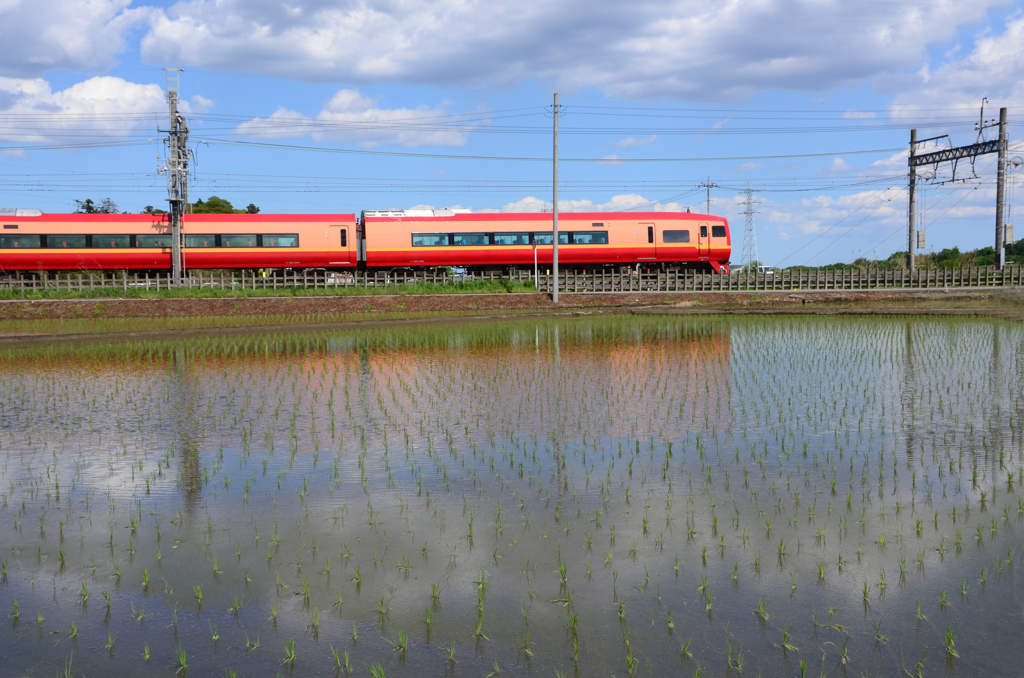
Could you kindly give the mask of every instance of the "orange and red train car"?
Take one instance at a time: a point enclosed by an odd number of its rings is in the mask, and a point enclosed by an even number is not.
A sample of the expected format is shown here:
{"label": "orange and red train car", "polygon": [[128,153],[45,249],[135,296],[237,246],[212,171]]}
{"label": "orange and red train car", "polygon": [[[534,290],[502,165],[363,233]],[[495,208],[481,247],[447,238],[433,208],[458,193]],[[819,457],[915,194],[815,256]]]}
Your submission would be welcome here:
{"label": "orange and red train car", "polygon": [[[273,215],[266,214],[186,215],[182,223],[182,261],[184,269],[427,269],[452,266],[476,270],[506,270],[514,267],[551,266],[553,251],[551,213],[503,214],[472,213],[467,210],[391,210],[363,212],[359,220],[354,214]],[[167,215],[131,214],[45,214],[35,210],[1,210],[0,215],[0,272],[82,270],[168,271],[171,267],[171,227]],[[726,273],[732,249],[728,222],[722,217],[676,212],[638,213],[566,213],[559,216],[559,261],[561,269],[597,269],[601,267],[706,268]]]}

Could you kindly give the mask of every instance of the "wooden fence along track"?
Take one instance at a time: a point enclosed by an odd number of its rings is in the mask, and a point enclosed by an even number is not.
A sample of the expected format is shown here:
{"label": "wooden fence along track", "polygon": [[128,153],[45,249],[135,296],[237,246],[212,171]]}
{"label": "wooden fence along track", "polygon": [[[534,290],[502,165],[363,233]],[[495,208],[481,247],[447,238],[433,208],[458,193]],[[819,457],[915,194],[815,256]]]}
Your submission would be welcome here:
{"label": "wooden fence along track", "polygon": [[[988,288],[1024,286],[1024,267],[1014,266],[1000,271],[980,267],[923,270],[892,269],[854,270],[821,269],[802,271],[779,271],[772,275],[741,272],[722,275],[716,273],[687,271],[650,273],[601,271],[584,273],[565,271],[559,277],[559,291],[566,293],[683,292],[845,291]],[[505,281],[536,284],[540,292],[552,292],[552,275],[541,274],[536,282],[531,272],[452,275],[443,272],[349,272],[335,273],[322,271],[288,272],[282,276],[266,276],[246,271],[227,273],[193,271],[183,281],[181,288],[194,289],[241,290],[374,288],[422,283],[443,285],[475,281]],[[123,272],[117,274],[73,273],[42,277],[0,277],[0,291],[22,292],[51,291],[81,292],[100,289],[141,290],[160,291],[173,287],[167,277],[129,275]]]}

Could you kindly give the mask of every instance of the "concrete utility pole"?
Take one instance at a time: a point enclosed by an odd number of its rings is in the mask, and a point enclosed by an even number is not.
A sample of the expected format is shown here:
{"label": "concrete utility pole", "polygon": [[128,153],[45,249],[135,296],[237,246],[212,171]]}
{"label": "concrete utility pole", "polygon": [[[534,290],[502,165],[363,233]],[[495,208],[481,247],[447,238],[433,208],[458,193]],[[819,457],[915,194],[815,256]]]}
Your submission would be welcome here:
{"label": "concrete utility pole", "polygon": [[719,187],[718,185],[710,182],[709,176],[707,181],[699,185],[698,188],[703,187],[707,189],[707,195],[706,210],[705,214],[710,214],[710,192],[711,188]]}
{"label": "concrete utility pole", "polygon": [[187,146],[189,130],[183,117],[178,113],[179,91],[179,74],[185,69],[175,68],[165,68],[166,95],[169,106],[169,128],[163,131],[167,133],[168,158],[162,170],[166,172],[168,181],[168,200],[172,231],[172,280],[174,285],[181,284],[183,275],[182,244],[182,219],[188,205],[188,160],[189,154]]}
{"label": "concrete utility pole", "polygon": [[557,92],[555,93],[553,104],[553,227],[553,257],[552,268],[554,285],[552,300],[556,305],[559,301],[559,291],[558,287],[559,275],[558,246],[559,242],[558,231],[558,119],[560,111]]}
{"label": "concrete utility pole", "polygon": [[1005,263],[1005,248],[1006,242],[1004,224],[1005,208],[1006,159],[1008,142],[1006,130],[1007,122],[1007,108],[1003,107],[1000,111],[998,134],[998,153],[996,208],[995,265],[997,270],[1003,270]]}
{"label": "concrete utility pole", "polygon": [[914,270],[915,266],[915,251],[914,233],[916,222],[916,199],[915,195],[916,183],[916,165],[913,160],[916,154],[917,138],[917,129],[911,129],[908,188],[908,243],[907,266],[910,270]]}

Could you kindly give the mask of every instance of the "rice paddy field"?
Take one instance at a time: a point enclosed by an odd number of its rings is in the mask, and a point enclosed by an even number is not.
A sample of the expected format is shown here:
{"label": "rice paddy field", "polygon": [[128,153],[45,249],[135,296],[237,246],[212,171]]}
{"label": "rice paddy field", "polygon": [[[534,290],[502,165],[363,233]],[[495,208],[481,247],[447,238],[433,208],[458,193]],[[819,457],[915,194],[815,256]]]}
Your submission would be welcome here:
{"label": "rice paddy field", "polygon": [[13,676],[665,676],[878,676],[1007,675],[1018,672],[1024,593],[1014,574],[1024,551],[1024,439],[1021,435],[1024,328],[996,319],[614,317],[412,328],[9,350],[0,358],[0,673]]}

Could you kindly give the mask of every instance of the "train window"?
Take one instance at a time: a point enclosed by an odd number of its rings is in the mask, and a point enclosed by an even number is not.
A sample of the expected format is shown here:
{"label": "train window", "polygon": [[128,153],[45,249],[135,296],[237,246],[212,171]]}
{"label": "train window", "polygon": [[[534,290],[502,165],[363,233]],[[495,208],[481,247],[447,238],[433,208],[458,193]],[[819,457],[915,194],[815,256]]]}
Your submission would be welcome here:
{"label": "train window", "polygon": [[648,226],[647,228],[648,242],[650,243],[654,243],[654,227],[652,226]]}
{"label": "train window", "polygon": [[708,236],[707,225],[702,224],[700,227],[700,235],[702,238],[706,238]]}
{"label": "train window", "polygon": [[484,246],[490,244],[489,241],[488,234],[484,233],[453,233],[453,244],[457,246]]}
{"label": "train window", "polygon": [[[541,232],[533,234],[537,245],[551,245],[553,242],[552,232]],[[569,233],[562,231],[564,232],[559,232],[559,244],[568,244],[569,240],[568,237]]]}
{"label": "train window", "polygon": [[216,247],[216,235],[188,234],[185,237],[185,241],[184,246],[187,248],[211,248]]}
{"label": "train window", "polygon": [[221,236],[221,247],[242,248],[256,247],[257,243],[257,236],[254,234],[226,234]]}
{"label": "train window", "polygon": [[37,235],[0,235],[0,248],[11,248],[15,249],[38,248],[41,246],[41,236]]}
{"label": "train window", "polygon": [[494,233],[493,237],[495,245],[529,245],[530,243],[529,233]]}
{"label": "train window", "polygon": [[347,229],[341,229],[340,234],[340,247],[347,247]]}
{"label": "train window", "polygon": [[690,243],[690,230],[663,230],[663,243],[669,244]]}
{"label": "train window", "polygon": [[299,241],[297,234],[274,234],[270,235],[266,234],[262,236],[262,247],[298,247]]}
{"label": "train window", "polygon": [[608,231],[594,231],[590,232],[572,232],[572,244],[608,244]]}
{"label": "train window", "polygon": [[92,248],[129,248],[131,245],[131,236],[127,235],[94,235],[92,238]]}
{"label": "train window", "polygon": [[724,225],[712,225],[712,237],[726,237],[726,230]]}
{"label": "train window", "polygon": [[169,234],[161,235],[136,235],[136,247],[143,248],[170,248],[172,245],[172,236]]}
{"label": "train window", "polygon": [[46,246],[49,248],[86,248],[86,235],[48,235],[46,238]]}
{"label": "train window", "polygon": [[412,234],[412,246],[417,247],[449,246],[449,233],[425,233],[421,234]]}

